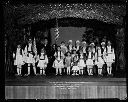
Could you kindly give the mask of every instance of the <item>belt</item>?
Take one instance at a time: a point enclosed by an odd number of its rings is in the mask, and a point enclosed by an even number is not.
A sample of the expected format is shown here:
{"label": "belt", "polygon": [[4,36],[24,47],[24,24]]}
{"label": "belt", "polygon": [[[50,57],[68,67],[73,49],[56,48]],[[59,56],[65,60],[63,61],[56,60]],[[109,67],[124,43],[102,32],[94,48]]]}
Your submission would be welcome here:
{"label": "belt", "polygon": [[39,59],[42,60],[46,60],[44,59]]}
{"label": "belt", "polygon": [[33,51],[28,51],[28,53],[31,53]]}

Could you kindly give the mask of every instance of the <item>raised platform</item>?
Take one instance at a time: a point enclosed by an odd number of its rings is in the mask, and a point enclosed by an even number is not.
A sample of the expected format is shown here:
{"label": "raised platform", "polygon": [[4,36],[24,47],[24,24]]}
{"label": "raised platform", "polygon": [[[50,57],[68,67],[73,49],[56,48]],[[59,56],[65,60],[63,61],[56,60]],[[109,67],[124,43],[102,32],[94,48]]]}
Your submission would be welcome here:
{"label": "raised platform", "polygon": [[8,99],[87,99],[110,98],[117,98],[123,100],[127,97],[126,88],[126,78],[120,78],[102,77],[78,76],[31,76],[27,77],[17,77],[7,78],[5,82],[5,98]]}

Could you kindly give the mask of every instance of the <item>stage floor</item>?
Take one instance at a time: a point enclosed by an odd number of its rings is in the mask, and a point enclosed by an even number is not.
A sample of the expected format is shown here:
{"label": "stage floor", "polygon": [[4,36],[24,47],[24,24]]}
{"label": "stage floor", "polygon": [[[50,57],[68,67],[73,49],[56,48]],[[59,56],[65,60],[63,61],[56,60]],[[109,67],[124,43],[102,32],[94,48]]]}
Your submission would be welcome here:
{"label": "stage floor", "polygon": [[14,76],[16,77],[12,77],[6,78],[5,83],[6,86],[22,86],[27,85],[27,86],[31,85],[29,86],[33,85],[31,86],[36,85],[34,86],[39,85],[49,85],[55,83],[72,83],[74,82],[77,83],[75,82],[80,83],[89,83],[87,84],[91,83],[90,84],[94,82],[96,83],[94,84],[103,85],[126,85],[126,78],[120,78],[106,77],[102,77],[86,76]]}
{"label": "stage floor", "polygon": [[6,99],[97,99],[117,98],[122,100],[125,100],[127,96],[126,89],[126,78],[122,78],[104,77],[84,76],[34,76],[22,77],[18,76],[16,77],[12,77],[6,78],[5,83],[5,93]]}

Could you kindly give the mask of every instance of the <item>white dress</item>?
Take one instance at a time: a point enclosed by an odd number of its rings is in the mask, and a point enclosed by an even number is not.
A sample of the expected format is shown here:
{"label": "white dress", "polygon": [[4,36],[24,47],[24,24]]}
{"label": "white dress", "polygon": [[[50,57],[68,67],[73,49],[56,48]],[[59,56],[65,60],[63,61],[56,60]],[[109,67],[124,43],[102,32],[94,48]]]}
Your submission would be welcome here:
{"label": "white dress", "polygon": [[[21,49],[19,48],[17,48],[16,53],[16,59],[14,61],[14,65],[23,65],[24,64],[23,59],[23,57],[21,53]],[[23,49],[22,52],[23,54]]]}
{"label": "white dress", "polygon": [[63,61],[64,55],[60,50],[58,53],[57,51],[54,55],[56,58],[53,64],[53,67],[56,68],[64,68],[64,62]]}
{"label": "white dress", "polygon": [[115,58],[114,57],[115,54],[113,52],[111,48],[111,46],[107,46],[107,53],[106,58],[106,62],[108,66],[112,66],[111,65],[114,61]]}
{"label": "white dress", "polygon": [[71,65],[71,57],[72,56],[68,57],[69,56],[65,57],[65,67],[70,67]]}
{"label": "white dress", "polygon": [[41,53],[40,58],[38,55],[39,61],[37,67],[44,68],[46,68],[48,63],[48,59],[46,54],[45,56],[44,53]]}
{"label": "white dress", "polygon": [[[32,44],[30,43],[28,44],[27,53],[28,51],[27,62],[28,64],[32,64],[35,63],[35,59],[32,53],[29,52],[32,52]],[[27,47],[27,46],[26,45],[26,47]]]}
{"label": "white dress", "polygon": [[27,62],[27,63],[31,64],[35,63],[35,59],[33,55],[34,54],[28,53]]}
{"label": "white dress", "polygon": [[86,66],[86,65],[84,61],[84,59],[83,54],[80,54],[80,58],[78,64],[78,65],[81,70],[81,68],[84,69],[82,68]]}
{"label": "white dress", "polygon": [[102,68],[102,67],[104,63],[104,61],[102,57],[101,58],[102,53],[101,55],[101,49],[98,49],[98,53],[97,57],[98,59],[97,64],[98,68]]}
{"label": "white dress", "polygon": [[91,53],[93,52],[89,51],[88,60],[87,58],[86,63],[87,67],[91,67],[95,64],[93,64],[93,59],[91,57]]}
{"label": "white dress", "polygon": [[102,47],[103,51],[103,55],[102,53],[103,57],[104,62],[108,61],[107,60],[106,55],[106,47]]}
{"label": "white dress", "polygon": [[74,71],[78,71],[79,70],[78,63],[79,62],[73,62],[72,65],[73,65],[72,70]]}

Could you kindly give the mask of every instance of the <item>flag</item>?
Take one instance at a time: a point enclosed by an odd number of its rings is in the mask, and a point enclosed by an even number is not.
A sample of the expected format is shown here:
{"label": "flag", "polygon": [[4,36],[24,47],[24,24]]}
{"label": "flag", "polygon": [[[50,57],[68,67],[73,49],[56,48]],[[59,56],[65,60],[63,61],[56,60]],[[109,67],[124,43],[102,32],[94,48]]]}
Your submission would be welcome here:
{"label": "flag", "polygon": [[56,22],[55,35],[55,40],[57,41],[59,37],[59,32],[58,21],[56,17]]}
{"label": "flag", "polygon": [[56,41],[59,37],[59,30],[58,26],[55,30],[55,39]]}
{"label": "flag", "polygon": [[36,42],[35,38],[34,37],[33,47],[33,51],[35,54],[36,56],[37,54]]}

